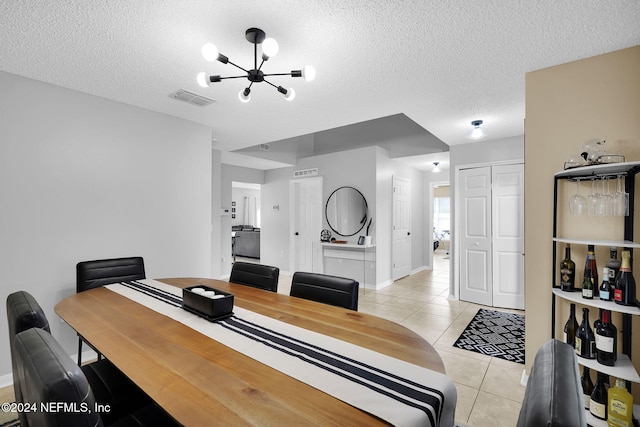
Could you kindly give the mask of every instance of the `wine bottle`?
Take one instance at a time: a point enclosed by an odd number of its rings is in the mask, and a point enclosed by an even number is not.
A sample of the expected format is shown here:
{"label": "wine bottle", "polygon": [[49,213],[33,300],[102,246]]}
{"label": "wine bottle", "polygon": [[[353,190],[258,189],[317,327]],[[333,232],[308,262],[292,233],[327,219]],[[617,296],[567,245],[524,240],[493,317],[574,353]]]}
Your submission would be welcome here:
{"label": "wine bottle", "polygon": [[599,283],[598,272],[595,255],[595,245],[588,245],[588,249],[585,264],[585,277],[588,269],[589,271],[590,269],[592,281],[594,285],[593,286],[592,297],[597,296],[598,294],[598,285]]}
{"label": "wine bottle", "polygon": [[608,382],[608,375],[597,371],[597,380],[590,396],[589,410],[594,417],[604,420],[607,420],[607,404],[608,406],[607,391],[604,384]]}
{"label": "wine bottle", "polygon": [[594,293],[594,281],[592,273],[590,269],[586,269],[584,275],[584,279],[582,283],[582,297],[586,299],[593,299]]}
{"label": "wine bottle", "polygon": [[618,426],[631,427],[632,425],[633,397],[627,390],[625,386],[625,380],[616,377],[615,386],[608,389],[608,401],[607,426]]}
{"label": "wine bottle", "polygon": [[618,304],[629,306],[636,306],[636,287],[635,280],[631,271],[630,251],[622,251],[622,258],[621,267],[616,282],[614,294],[614,301]]}
{"label": "wine bottle", "polygon": [[585,409],[589,409],[590,403],[591,394],[593,390],[593,384],[590,375],[590,369],[587,367],[583,367],[583,374],[581,377],[581,382],[583,393],[583,400]]}
{"label": "wine bottle", "polygon": [[565,257],[560,263],[560,275],[561,289],[564,291],[569,291],[571,292],[575,290],[575,263],[571,259],[571,252],[570,245],[567,245],[565,249]]}
{"label": "wine bottle", "polygon": [[613,301],[613,291],[609,275],[609,268],[604,266],[603,271],[603,279],[602,283],[599,288],[599,296],[601,300],[606,301]]}
{"label": "wine bottle", "polygon": [[572,303],[570,306],[570,315],[564,327],[564,341],[568,344],[575,348],[575,337],[577,330],[579,327],[575,315],[575,311],[576,305]]}
{"label": "wine bottle", "polygon": [[611,322],[611,310],[602,310],[601,321],[595,331],[596,351],[596,358],[599,363],[608,366],[614,366],[617,358],[617,328]]}
{"label": "wine bottle", "polygon": [[610,247],[610,258],[605,265],[609,270],[609,281],[614,287],[616,278],[621,266],[621,261],[617,259],[618,247]]}
{"label": "wine bottle", "polygon": [[582,309],[583,313],[583,318],[575,337],[575,348],[577,355],[589,359],[595,359],[595,336],[589,322],[589,309],[585,307]]}

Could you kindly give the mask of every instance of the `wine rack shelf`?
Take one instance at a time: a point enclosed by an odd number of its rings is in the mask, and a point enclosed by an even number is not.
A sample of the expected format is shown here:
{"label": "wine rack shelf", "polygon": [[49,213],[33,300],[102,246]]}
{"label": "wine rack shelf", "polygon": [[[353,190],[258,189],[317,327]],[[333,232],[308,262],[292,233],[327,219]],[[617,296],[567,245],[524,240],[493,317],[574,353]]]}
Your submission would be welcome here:
{"label": "wine rack shelf", "polygon": [[589,299],[582,298],[581,292],[571,292],[563,291],[559,288],[555,288],[551,291],[557,296],[575,303],[587,306],[609,310],[616,312],[624,313],[634,315],[640,315],[640,308],[633,306],[623,306],[611,301],[603,301],[597,298]]}
{"label": "wine rack shelf", "polygon": [[580,357],[577,358],[579,364],[581,365],[616,378],[621,378],[633,382],[640,383],[640,377],[630,360],[629,357],[623,354],[618,354],[618,357],[615,366],[608,366],[601,364],[594,359],[587,359]]}
{"label": "wine rack shelf", "polygon": [[553,242],[564,243],[582,245],[587,245],[592,244],[596,246],[604,246],[611,247],[613,246],[621,248],[640,248],[640,244],[632,241],[624,240],[619,241],[615,240],[601,240],[593,239],[587,240],[583,239],[561,238],[553,238]]}

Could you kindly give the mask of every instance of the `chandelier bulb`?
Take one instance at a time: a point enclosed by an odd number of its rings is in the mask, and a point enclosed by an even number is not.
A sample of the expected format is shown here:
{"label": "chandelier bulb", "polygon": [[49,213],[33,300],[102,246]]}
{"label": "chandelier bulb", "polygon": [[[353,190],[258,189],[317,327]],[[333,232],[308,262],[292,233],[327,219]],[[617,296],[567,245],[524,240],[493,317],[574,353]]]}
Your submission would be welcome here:
{"label": "chandelier bulb", "polygon": [[202,54],[205,60],[210,61],[208,62],[213,62],[218,59],[219,52],[217,47],[212,43],[207,43],[203,45],[202,50]]}
{"label": "chandelier bulb", "polygon": [[201,72],[197,74],[197,82],[200,86],[205,88],[209,86],[209,80],[205,72]]}
{"label": "chandelier bulb", "polygon": [[251,98],[250,94],[250,90],[247,86],[247,88],[241,90],[238,95],[240,101],[244,103],[248,103],[249,102]]}
{"label": "chandelier bulb", "polygon": [[266,59],[267,59],[274,56],[278,53],[279,49],[279,46],[276,40],[272,38],[268,38],[264,40],[262,44],[263,58],[266,56],[265,60]]}
{"label": "chandelier bulb", "polygon": [[287,88],[287,92],[285,95],[285,99],[288,101],[293,101],[291,100],[295,99],[295,92],[293,88],[289,88],[288,90]]}
{"label": "chandelier bulb", "polygon": [[306,81],[310,81],[314,80],[316,76],[316,72],[315,68],[309,65],[307,65],[303,68],[302,72],[302,76],[305,80]]}

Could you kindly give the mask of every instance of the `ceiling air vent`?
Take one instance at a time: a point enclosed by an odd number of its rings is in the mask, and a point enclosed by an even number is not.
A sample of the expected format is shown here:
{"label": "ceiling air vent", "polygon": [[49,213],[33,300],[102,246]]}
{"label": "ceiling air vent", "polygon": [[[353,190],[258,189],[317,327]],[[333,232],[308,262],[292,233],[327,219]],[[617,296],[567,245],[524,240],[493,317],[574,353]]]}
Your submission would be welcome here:
{"label": "ceiling air vent", "polygon": [[175,92],[170,94],[169,97],[177,100],[186,102],[195,105],[202,106],[206,106],[211,104],[215,102],[215,100],[205,97],[189,91],[182,89],[180,89]]}
{"label": "ceiling air vent", "polygon": [[269,144],[260,144],[260,145],[259,149],[263,151],[269,151],[270,147]]}

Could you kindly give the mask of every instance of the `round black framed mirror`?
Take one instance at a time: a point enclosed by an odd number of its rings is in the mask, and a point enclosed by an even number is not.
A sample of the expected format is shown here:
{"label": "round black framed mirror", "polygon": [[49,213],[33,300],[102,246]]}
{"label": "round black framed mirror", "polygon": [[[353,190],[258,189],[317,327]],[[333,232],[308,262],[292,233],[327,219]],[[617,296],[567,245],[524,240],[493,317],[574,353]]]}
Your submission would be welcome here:
{"label": "round black framed mirror", "polygon": [[336,233],[342,236],[353,236],[360,232],[365,226],[369,217],[367,201],[361,192],[354,188],[349,186],[344,186],[333,191],[327,200],[325,207],[325,217],[330,228]]}

